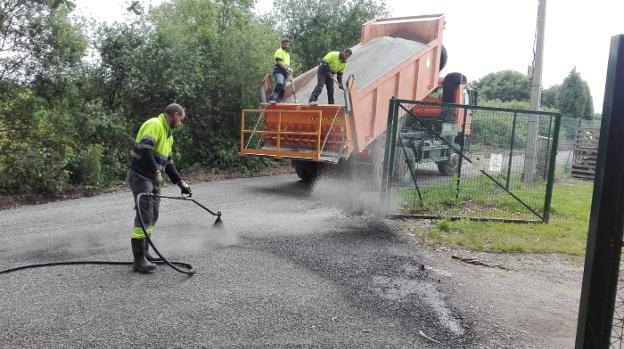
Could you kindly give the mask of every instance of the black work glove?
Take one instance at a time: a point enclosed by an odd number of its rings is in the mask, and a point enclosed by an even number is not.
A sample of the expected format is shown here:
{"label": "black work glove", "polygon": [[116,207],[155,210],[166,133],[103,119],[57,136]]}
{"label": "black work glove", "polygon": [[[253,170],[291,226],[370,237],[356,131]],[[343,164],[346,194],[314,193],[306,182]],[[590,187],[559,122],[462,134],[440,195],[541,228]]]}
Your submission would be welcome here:
{"label": "black work glove", "polygon": [[181,190],[181,194],[184,195],[188,195],[188,197],[191,197],[192,195],[191,187],[184,181],[182,179],[178,184]]}

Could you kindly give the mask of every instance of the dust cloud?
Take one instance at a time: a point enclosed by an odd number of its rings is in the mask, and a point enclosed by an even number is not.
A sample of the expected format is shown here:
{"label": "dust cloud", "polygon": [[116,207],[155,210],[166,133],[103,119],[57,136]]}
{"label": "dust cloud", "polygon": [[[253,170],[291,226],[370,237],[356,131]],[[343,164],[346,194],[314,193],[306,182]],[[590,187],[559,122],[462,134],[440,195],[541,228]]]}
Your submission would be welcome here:
{"label": "dust cloud", "polygon": [[311,194],[314,198],[326,204],[339,209],[348,215],[363,216],[371,216],[380,218],[389,214],[396,212],[398,208],[393,200],[382,201],[380,192],[379,185],[368,180],[364,179],[342,178],[325,176],[318,179],[313,186]]}

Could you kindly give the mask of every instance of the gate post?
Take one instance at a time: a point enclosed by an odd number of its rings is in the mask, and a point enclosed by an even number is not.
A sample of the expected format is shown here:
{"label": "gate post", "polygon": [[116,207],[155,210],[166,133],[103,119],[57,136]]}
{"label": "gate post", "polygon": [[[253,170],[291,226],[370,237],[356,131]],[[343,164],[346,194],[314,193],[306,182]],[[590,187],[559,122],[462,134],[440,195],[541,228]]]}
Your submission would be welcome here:
{"label": "gate post", "polygon": [[[467,112],[467,108],[465,105],[463,109],[462,132],[462,141],[460,145],[460,150],[458,162],[457,178],[456,183],[456,200],[459,200],[461,181],[462,168],[463,164],[464,150],[466,135],[465,136],[466,126]],[[449,149],[449,157],[454,150]],[[449,145],[454,148],[454,144]]]}
{"label": "gate post", "polygon": [[513,150],[514,146],[515,136],[517,117],[517,111],[514,111],[513,116],[513,120],[511,136],[510,149],[510,153],[508,162],[508,166],[506,182],[506,186],[507,190],[510,190],[510,181],[512,164],[513,156]]}
{"label": "gate post", "polygon": [[560,127],[561,120],[561,116],[562,115],[558,114],[554,116],[551,116],[551,121],[553,117],[555,118],[555,125],[553,134],[552,139],[550,151],[550,158],[545,167],[548,169],[546,195],[544,204],[543,221],[545,223],[549,223],[549,216],[553,190],[554,184],[554,175],[556,167],[556,159],[558,146]]}
{"label": "gate post", "polygon": [[393,132],[395,121],[396,101],[396,97],[393,96],[390,101],[389,106],[387,123],[386,134],[386,143],[384,151],[383,167],[382,176],[381,190],[382,200],[385,201],[387,191],[388,191],[391,180],[392,172],[390,166],[394,163],[389,160],[394,157],[394,153]]}
{"label": "gate post", "polygon": [[576,342],[576,348],[608,348],[610,343],[618,281],[622,245],[624,208],[624,137],[624,84],[624,34],[612,37],[605,90],[599,147],[591,210],[584,272],[580,303]]}

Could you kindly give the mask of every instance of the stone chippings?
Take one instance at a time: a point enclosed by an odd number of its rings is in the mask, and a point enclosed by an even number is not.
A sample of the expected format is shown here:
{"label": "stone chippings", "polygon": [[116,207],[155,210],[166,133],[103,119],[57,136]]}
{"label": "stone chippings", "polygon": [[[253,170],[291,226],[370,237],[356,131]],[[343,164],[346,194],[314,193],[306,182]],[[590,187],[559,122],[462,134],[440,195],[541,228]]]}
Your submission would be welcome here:
{"label": "stone chippings", "polygon": [[[415,41],[398,38],[383,36],[375,39],[363,45],[361,44],[352,47],[353,55],[349,58],[347,69],[343,77],[344,84],[350,75],[354,76],[357,90],[361,90],[410,57],[424,48],[425,44]],[[296,90],[297,99],[299,103],[306,103],[308,100],[316,84],[316,78],[312,78],[305,86]],[[336,104],[344,104],[344,99],[342,91],[335,86],[335,91],[334,96]],[[325,88],[318,99],[319,104],[327,103],[327,97]],[[295,102],[291,95],[285,102],[290,103]]]}

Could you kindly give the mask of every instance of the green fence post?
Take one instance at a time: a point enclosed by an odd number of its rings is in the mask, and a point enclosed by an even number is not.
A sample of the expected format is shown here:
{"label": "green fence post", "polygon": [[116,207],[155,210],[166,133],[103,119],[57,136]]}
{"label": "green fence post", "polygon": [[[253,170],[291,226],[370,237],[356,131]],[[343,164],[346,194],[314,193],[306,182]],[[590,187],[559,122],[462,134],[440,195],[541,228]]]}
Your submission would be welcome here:
{"label": "green fence post", "polygon": [[515,139],[515,134],[517,118],[517,113],[518,112],[514,111],[511,137],[510,148],[510,154],[508,164],[508,168],[506,182],[506,186],[507,190],[509,190],[510,184],[511,171],[513,155],[513,151]]}
{"label": "green fence post", "polygon": [[[551,114],[549,121],[549,126],[547,135],[548,139],[548,143],[547,152],[550,153],[552,149],[552,140],[554,140],[554,136],[551,140],[551,135],[553,119],[553,117]],[[556,158],[554,163],[549,163],[545,164],[543,178],[547,180],[549,172],[549,166],[555,166],[556,168]]]}
{"label": "green fence post", "polygon": [[[467,107],[464,106],[463,109],[462,133],[462,140],[460,146],[460,151],[459,155],[457,175],[456,190],[456,200],[459,200],[461,180],[462,166],[463,166],[464,148],[466,135],[465,134],[466,125],[467,111]],[[454,145],[452,144],[449,146],[454,147]],[[450,149],[449,149],[449,151],[455,151]],[[450,158],[451,153],[449,153]]]}
{"label": "green fence post", "polygon": [[391,182],[393,174],[394,166],[394,159],[396,146],[396,142],[398,129],[398,115],[399,103],[396,98],[397,97],[392,97],[391,102],[392,106],[392,121],[390,139],[390,144],[388,164],[388,173],[386,185],[388,187],[387,190],[389,190],[391,186]]}
{"label": "green fence post", "polygon": [[[612,38],[606,79],[597,163],[587,241],[584,272],[580,300],[576,341],[576,348],[605,348],[621,346],[622,337],[612,338],[614,319],[614,312],[617,298],[619,278],[621,272],[622,244],[624,225],[622,218],[624,214],[624,184],[623,180],[624,160],[622,153],[624,146],[624,98],[624,35],[617,35]],[[618,320],[622,318],[621,314],[617,314]]]}
{"label": "green fence post", "polygon": [[394,147],[392,141],[392,131],[393,127],[394,111],[396,107],[396,98],[392,97],[389,104],[387,124],[386,135],[386,143],[384,151],[384,154],[381,189],[382,193],[382,200],[385,200],[386,194],[388,189],[389,177],[392,174],[389,168],[390,153],[394,153]]}
{"label": "green fence post", "polygon": [[555,125],[553,134],[553,138],[550,157],[550,160],[548,164],[548,177],[547,181],[546,194],[544,206],[543,221],[545,223],[549,223],[549,215],[552,197],[553,188],[554,184],[554,176],[556,165],[556,160],[558,143],[560,126],[561,120],[561,115],[555,115]]}

